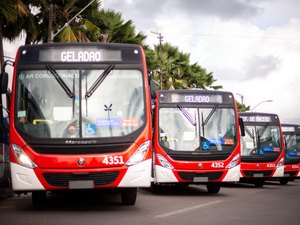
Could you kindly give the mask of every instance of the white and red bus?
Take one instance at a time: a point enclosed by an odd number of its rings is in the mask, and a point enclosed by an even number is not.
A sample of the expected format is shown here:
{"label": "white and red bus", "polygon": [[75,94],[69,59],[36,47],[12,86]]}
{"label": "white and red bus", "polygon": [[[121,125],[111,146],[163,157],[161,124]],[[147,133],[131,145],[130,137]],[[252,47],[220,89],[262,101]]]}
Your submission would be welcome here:
{"label": "white and red bus", "polygon": [[149,85],[144,53],[141,46],[126,44],[80,43],[52,43],[50,44],[30,45],[20,47],[15,58],[11,95],[10,120],[10,138],[11,170],[13,190],[17,193],[32,192],[32,202],[37,205],[44,203],[46,199],[46,191],[77,189],[120,188],[123,203],[129,205],[135,204],[137,192],[137,187],[150,187],[151,179],[152,151],[151,144],[151,109]]}
{"label": "white and red bus", "polygon": [[157,92],[154,132],[154,163],[153,167],[154,171],[154,185],[173,184],[185,185],[194,184],[206,184],[208,192],[213,193],[218,193],[222,182],[234,182],[239,181],[240,175],[240,138],[239,123],[237,109],[234,97],[231,92],[226,92],[207,90],[163,90]]}
{"label": "white and red bus", "polygon": [[245,135],[242,139],[241,158],[241,181],[253,183],[258,187],[262,187],[264,184],[266,179],[283,178],[284,172],[284,144],[280,121],[278,115],[270,113],[248,112],[239,113],[239,117],[244,121]]}
{"label": "white and red bus", "polygon": [[290,181],[291,181],[300,176],[300,125],[292,124],[281,124],[282,128],[282,132],[284,137],[285,158],[284,173],[284,178],[281,178],[280,181],[281,184],[287,184],[289,180]]}

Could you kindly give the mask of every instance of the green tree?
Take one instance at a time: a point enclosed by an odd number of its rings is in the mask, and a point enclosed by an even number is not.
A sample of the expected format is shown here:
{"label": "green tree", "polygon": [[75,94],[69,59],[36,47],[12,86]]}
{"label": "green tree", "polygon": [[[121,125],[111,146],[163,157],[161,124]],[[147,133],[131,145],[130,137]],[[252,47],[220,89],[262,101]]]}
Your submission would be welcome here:
{"label": "green tree", "polygon": [[3,41],[4,38],[8,38],[8,39],[12,40],[18,36],[19,36],[20,32],[19,33],[15,33],[15,31],[10,29],[7,24],[14,23],[21,17],[26,16],[29,14],[29,10],[27,6],[20,0],[5,0],[1,1],[0,2],[0,61],[1,69],[2,71],[2,66],[4,62],[4,58]]}
{"label": "green tree", "polygon": [[250,110],[250,106],[246,106],[245,104],[242,104],[237,101],[237,105],[239,113],[240,112],[245,112]]}
{"label": "green tree", "polygon": [[140,44],[140,46],[146,37],[146,36],[141,33],[136,34],[135,28],[132,21],[130,20],[126,22],[122,19],[121,13],[116,12],[113,10],[99,10],[101,11],[96,11],[87,18],[94,23],[100,30],[100,35],[98,41],[103,42],[131,43]]}
{"label": "green tree", "polygon": [[175,47],[168,43],[163,44],[154,46],[154,50],[150,50],[146,51],[148,69],[152,70],[154,75],[154,81],[156,82],[158,89],[177,89],[196,88],[200,88],[204,89],[208,88],[218,89],[223,87],[221,86],[213,86],[213,84],[216,80],[214,78],[212,73],[207,73],[205,69],[204,69],[196,63],[192,64],[190,62],[190,55],[179,51],[178,47]]}
{"label": "green tree", "polygon": [[[27,40],[27,43],[32,43],[41,41],[48,42],[49,32],[49,25],[52,26],[52,30],[55,35],[57,33],[53,41],[58,42],[75,42],[96,41],[98,37],[99,33],[98,28],[91,22],[86,18],[95,11],[97,11],[100,4],[98,1],[93,1],[91,4],[91,0],[83,0],[79,1],[75,0],[30,0],[32,6],[37,9],[37,13],[34,15],[37,19],[39,27],[39,35],[31,35],[31,30],[26,30],[27,35],[34,37],[36,37],[31,40]],[[78,16],[74,18],[84,7],[89,6],[78,15]],[[50,9],[51,4],[53,7],[53,15]],[[49,19],[53,18],[53,22],[49,24]],[[56,32],[61,31],[58,33]]]}

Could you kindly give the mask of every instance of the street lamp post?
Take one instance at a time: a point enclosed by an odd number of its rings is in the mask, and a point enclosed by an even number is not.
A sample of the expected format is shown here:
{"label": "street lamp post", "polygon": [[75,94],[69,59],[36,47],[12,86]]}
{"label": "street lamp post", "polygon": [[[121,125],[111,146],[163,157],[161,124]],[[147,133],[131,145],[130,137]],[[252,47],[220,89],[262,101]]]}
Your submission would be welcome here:
{"label": "street lamp post", "polygon": [[[162,58],[162,45],[163,37],[161,33],[160,32],[152,31],[151,32],[151,33],[156,34],[159,41],[159,57],[161,61]],[[162,82],[162,75],[163,74],[159,73],[160,81],[160,88],[162,91],[162,85],[163,87]]]}
{"label": "street lamp post", "polygon": [[256,108],[261,104],[267,102],[273,102],[273,100],[265,100],[258,103],[258,104],[254,106],[251,110],[252,111]]}

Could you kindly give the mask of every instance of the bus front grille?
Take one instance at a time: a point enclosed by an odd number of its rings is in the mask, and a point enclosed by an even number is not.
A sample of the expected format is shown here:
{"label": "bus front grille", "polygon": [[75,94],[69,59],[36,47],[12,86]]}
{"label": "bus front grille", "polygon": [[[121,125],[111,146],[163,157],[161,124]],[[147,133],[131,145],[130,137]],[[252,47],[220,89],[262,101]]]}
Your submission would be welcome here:
{"label": "bus front grille", "polygon": [[106,185],[110,184],[114,182],[118,176],[120,172],[116,171],[112,171],[114,172],[102,172],[80,173],[43,173],[44,178],[50,185],[60,187],[68,187],[70,181],[93,181],[95,186],[96,185]]}
{"label": "bus front grille", "polygon": [[245,176],[250,177],[256,176],[254,175],[257,174],[263,174],[263,177],[267,177],[271,176],[271,175],[273,172],[273,170],[256,170],[258,171],[252,170],[244,170],[243,173],[244,171]]}
{"label": "bus front grille", "polygon": [[193,177],[207,177],[208,179],[208,181],[212,181],[217,180],[221,178],[223,174],[223,172],[207,172],[203,173],[189,172],[178,172],[178,176],[179,175],[181,179],[189,181],[191,181],[195,178]]}

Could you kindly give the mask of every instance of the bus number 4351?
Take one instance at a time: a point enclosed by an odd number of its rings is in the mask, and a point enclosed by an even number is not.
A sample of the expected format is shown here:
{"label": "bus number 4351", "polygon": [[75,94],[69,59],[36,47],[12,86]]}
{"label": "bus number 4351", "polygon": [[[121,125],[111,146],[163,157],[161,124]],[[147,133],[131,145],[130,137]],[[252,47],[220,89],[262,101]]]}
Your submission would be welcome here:
{"label": "bus number 4351", "polygon": [[105,156],[102,162],[103,164],[110,165],[120,165],[124,164],[123,157],[124,156]]}

